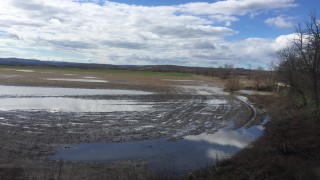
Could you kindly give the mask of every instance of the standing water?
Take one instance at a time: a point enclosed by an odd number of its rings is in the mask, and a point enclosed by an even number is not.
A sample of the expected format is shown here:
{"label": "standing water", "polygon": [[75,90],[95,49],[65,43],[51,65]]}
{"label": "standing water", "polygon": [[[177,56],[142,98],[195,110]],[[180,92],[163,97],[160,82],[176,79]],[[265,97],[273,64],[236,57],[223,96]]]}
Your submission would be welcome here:
{"label": "standing water", "polygon": [[236,153],[248,145],[263,134],[264,123],[269,120],[267,116],[262,124],[246,128],[243,127],[235,130],[226,128],[218,130],[215,134],[205,134],[185,136],[182,140],[170,141],[164,139],[148,140],[128,142],[108,143],[90,143],[66,145],[69,148],[62,148],[58,150],[56,154],[51,157],[52,160],[57,160],[61,159],[65,161],[80,162],[89,162],[100,163],[113,162],[121,160],[144,160],[152,171],[156,173],[164,172],[173,173],[176,175],[181,175],[192,172],[198,169],[206,166],[215,164],[216,160],[228,158]]}

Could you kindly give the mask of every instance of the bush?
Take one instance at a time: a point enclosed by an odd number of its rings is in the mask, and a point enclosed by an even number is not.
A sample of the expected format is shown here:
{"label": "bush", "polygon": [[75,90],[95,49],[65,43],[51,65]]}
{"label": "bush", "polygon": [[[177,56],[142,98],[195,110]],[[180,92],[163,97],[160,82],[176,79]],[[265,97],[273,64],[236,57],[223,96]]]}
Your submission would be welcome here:
{"label": "bush", "polygon": [[226,89],[227,90],[231,92],[237,91],[240,90],[241,85],[240,84],[239,80],[237,79],[229,79],[227,82],[225,87]]}

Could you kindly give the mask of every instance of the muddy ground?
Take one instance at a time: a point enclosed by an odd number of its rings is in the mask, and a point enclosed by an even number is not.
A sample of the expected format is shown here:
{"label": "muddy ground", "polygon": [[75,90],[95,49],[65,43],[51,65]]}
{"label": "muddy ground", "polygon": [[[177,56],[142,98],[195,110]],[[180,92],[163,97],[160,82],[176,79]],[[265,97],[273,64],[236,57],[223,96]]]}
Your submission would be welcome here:
{"label": "muddy ground", "polygon": [[[143,76],[115,75],[87,72],[52,71],[46,70],[31,70],[22,71],[10,68],[0,68],[0,85],[6,85],[59,87],[82,88],[131,89],[148,91],[154,93],[147,95],[88,95],[60,96],[64,98],[74,98],[96,100],[117,100],[134,101],[141,105],[147,105],[151,108],[147,111],[85,112],[51,112],[40,110],[26,111],[22,110],[14,111],[0,111],[0,133],[1,139],[0,143],[1,157],[0,161],[1,167],[0,175],[2,179],[22,178],[27,179],[48,179],[52,178],[61,179],[108,179],[147,179],[161,176],[149,172],[145,162],[122,161],[108,164],[91,164],[47,161],[48,156],[53,154],[59,148],[68,148],[68,144],[88,142],[114,142],[164,138],[175,140],[188,135],[195,135],[203,133],[212,133],[225,126],[239,127],[253,123],[252,119],[254,111],[251,105],[222,91],[223,83],[216,79],[199,76],[181,77]],[[70,78],[71,75],[73,79],[78,78],[96,79],[109,81],[104,83],[61,81],[51,81],[47,78]],[[209,103],[218,100],[228,103]],[[9,97],[13,99],[20,97]]]}

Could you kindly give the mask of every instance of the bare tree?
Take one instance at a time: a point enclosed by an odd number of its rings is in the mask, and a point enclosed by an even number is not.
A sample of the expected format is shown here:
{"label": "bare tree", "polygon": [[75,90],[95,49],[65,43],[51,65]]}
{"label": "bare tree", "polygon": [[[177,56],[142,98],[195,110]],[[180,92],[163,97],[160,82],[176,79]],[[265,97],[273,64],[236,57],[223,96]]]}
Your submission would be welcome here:
{"label": "bare tree", "polygon": [[251,78],[251,71],[252,65],[251,64],[247,64],[248,70],[249,70],[248,77],[250,80]]}
{"label": "bare tree", "polygon": [[318,110],[319,110],[319,91],[320,59],[320,24],[317,18],[316,13],[310,13],[310,21],[305,23],[306,28],[303,29],[300,24],[296,28],[296,32],[298,37],[295,39],[294,44],[298,51],[300,60],[299,63],[302,72],[306,73],[306,74],[312,81],[309,88],[312,89],[313,98],[312,98]]}
{"label": "bare tree", "polygon": [[296,37],[293,42],[293,45],[279,52],[279,59],[280,61],[278,69],[279,74],[282,75],[283,79],[291,86],[292,91],[297,91],[303,99],[304,103],[307,104],[314,105],[316,109],[317,114],[319,114],[320,106],[320,22],[315,11],[309,15],[309,21],[305,21],[304,27],[299,24],[296,28]]}
{"label": "bare tree", "polygon": [[263,72],[264,69],[260,66],[258,66],[256,70],[254,72],[253,77],[255,84],[255,89],[257,90],[261,90],[260,86],[262,81],[263,81],[264,77]]}
{"label": "bare tree", "polygon": [[227,78],[230,76],[234,68],[235,67],[231,64],[224,64],[222,68],[223,70],[222,74],[222,78],[226,79]]}
{"label": "bare tree", "polygon": [[290,89],[289,94],[292,95],[297,94],[302,98],[303,104],[303,105],[307,105],[306,97],[305,96],[305,89],[303,79],[304,79],[302,74],[301,73],[298,69],[299,59],[297,53],[297,51],[292,47],[288,47],[278,52],[279,56],[279,65],[277,71],[282,81],[290,86]]}

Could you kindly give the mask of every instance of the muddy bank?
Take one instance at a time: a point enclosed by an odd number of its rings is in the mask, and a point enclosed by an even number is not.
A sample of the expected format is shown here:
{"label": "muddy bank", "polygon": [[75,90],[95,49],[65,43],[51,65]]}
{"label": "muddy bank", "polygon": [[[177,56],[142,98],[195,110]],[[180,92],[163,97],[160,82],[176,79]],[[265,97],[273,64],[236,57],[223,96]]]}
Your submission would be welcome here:
{"label": "muddy bank", "polygon": [[215,166],[206,168],[191,175],[186,179],[295,179],[299,180],[320,179],[320,135],[319,131],[320,125],[318,119],[307,113],[306,109],[297,108],[289,103],[291,101],[285,96],[277,96],[276,98],[268,96],[250,96],[250,99],[265,108],[271,117],[271,121],[267,123],[264,135],[251,145],[240,152],[230,159],[221,162]]}

